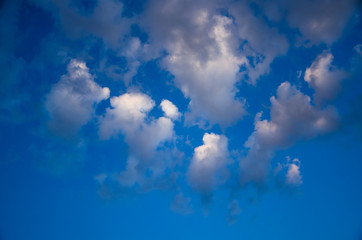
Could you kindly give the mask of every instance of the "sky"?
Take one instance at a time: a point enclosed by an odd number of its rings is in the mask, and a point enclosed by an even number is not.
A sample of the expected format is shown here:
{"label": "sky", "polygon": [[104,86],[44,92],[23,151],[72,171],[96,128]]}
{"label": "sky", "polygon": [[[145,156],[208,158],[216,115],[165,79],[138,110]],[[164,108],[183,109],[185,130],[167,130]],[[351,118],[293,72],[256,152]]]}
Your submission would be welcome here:
{"label": "sky", "polygon": [[97,239],[123,240],[144,239],[362,239],[362,61],[362,2],[355,0],[272,0],[2,0],[0,4],[0,240]]}

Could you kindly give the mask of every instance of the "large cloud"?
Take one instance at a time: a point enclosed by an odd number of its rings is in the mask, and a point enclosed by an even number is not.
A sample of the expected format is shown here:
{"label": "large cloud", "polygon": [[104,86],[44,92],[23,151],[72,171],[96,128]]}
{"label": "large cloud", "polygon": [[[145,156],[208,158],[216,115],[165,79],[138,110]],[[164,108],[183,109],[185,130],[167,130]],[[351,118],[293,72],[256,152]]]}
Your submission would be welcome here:
{"label": "large cloud", "polygon": [[227,138],[224,136],[211,133],[205,133],[203,139],[204,144],[194,149],[194,154],[188,172],[188,178],[191,185],[193,187],[198,191],[203,194],[208,194],[217,187],[217,186],[225,181],[228,175],[226,169],[227,164],[230,162],[229,153],[227,145]]}
{"label": "large cloud", "polygon": [[50,128],[62,136],[70,136],[75,133],[92,118],[94,111],[95,104],[109,97],[110,93],[110,89],[101,87],[94,81],[94,77],[90,73],[84,62],[73,59],[69,63],[67,67],[67,74],[62,76],[59,82],[54,85],[47,96],[45,105],[50,115],[51,119],[49,123]]}
{"label": "large cloud", "polygon": [[267,177],[270,159],[273,155],[274,151],[283,148],[290,146],[300,139],[309,139],[320,134],[324,134],[333,130],[338,126],[338,114],[334,108],[329,106],[323,109],[319,109],[311,105],[311,100],[309,96],[303,94],[288,82],[284,82],[278,88],[277,93],[277,97],[271,97],[271,103],[270,120],[261,120],[261,113],[258,114],[255,121],[255,130],[244,145],[249,149],[247,156],[240,161],[241,173],[241,178],[242,182],[252,181],[261,182]]}
{"label": "large cloud", "polygon": [[[245,58],[235,56],[229,45],[229,38],[231,33],[227,29],[227,25],[231,24],[231,19],[219,16],[212,19],[215,25],[210,30],[210,32],[205,32],[215,41],[215,45],[211,45],[206,49],[207,53],[207,59],[203,59],[191,49],[188,49],[181,40],[177,42],[169,49],[170,53],[165,62],[166,66],[175,76],[176,83],[181,89],[186,97],[191,99],[189,107],[191,112],[188,116],[191,121],[206,120],[210,120],[212,124],[218,123],[224,126],[229,125],[242,117],[245,113],[243,101],[239,100],[235,98],[236,90],[235,85],[240,66],[246,62]],[[205,16],[206,20],[210,20]]]}
{"label": "large cloud", "polygon": [[[189,112],[186,116],[186,121],[193,123],[210,124],[219,124],[224,127],[231,125],[245,114],[244,105],[244,100],[236,97],[237,92],[236,83],[243,78],[247,78],[249,83],[255,84],[259,76],[269,73],[269,66],[276,56],[286,53],[288,46],[286,38],[278,33],[276,29],[272,29],[261,19],[254,16],[247,4],[232,4],[227,1],[200,1],[176,0],[172,1],[154,0],[149,3],[146,16],[142,23],[150,34],[150,44],[161,49],[166,49],[168,56],[164,59],[163,64],[175,77],[175,83],[182,91],[186,97],[190,99]],[[219,13],[222,8],[228,9],[228,17]],[[264,43],[264,39],[268,39],[272,46]]]}
{"label": "large cloud", "polygon": [[332,66],[333,56],[330,52],[324,52],[317,57],[310,67],[306,68],[304,79],[315,91],[315,95],[314,95],[316,103],[320,103],[324,100],[330,100],[336,97],[341,88],[340,83],[343,79],[347,77],[347,73],[333,65]]}

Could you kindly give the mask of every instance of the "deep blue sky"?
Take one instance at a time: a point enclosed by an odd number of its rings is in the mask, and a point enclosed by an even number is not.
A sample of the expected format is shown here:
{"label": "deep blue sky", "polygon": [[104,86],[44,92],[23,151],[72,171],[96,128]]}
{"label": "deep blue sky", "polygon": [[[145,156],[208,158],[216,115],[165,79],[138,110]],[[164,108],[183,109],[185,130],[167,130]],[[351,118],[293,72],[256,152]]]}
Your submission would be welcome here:
{"label": "deep blue sky", "polygon": [[5,0],[0,3],[0,240],[29,239],[310,239],[362,239],[362,83],[362,25],[360,0],[274,1],[252,0],[240,1],[138,0]]}

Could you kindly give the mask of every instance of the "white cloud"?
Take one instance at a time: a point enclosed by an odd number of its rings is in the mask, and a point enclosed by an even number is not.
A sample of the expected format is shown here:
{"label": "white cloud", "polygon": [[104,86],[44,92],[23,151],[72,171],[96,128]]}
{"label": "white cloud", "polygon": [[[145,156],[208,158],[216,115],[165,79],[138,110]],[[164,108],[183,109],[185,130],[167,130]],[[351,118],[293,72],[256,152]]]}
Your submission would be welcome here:
{"label": "white cloud", "polygon": [[324,52],[317,57],[309,68],[306,69],[304,79],[309,85],[311,87],[315,90],[315,102],[319,104],[324,100],[330,100],[336,97],[341,88],[340,83],[343,79],[347,77],[347,73],[344,71],[332,65],[333,57],[332,53]]}
{"label": "white cloud", "polygon": [[226,180],[228,174],[227,173],[226,166],[229,162],[229,152],[227,146],[227,139],[225,136],[212,133],[205,133],[203,137],[203,142],[204,144],[194,149],[194,155],[191,161],[188,171],[188,177],[190,185],[200,192],[205,194],[209,193],[217,187],[218,185]]}
{"label": "white cloud", "polygon": [[215,25],[211,28],[209,32],[205,32],[216,44],[208,46],[205,50],[207,55],[207,59],[203,59],[193,50],[186,46],[182,40],[175,42],[169,49],[170,54],[164,62],[167,67],[175,76],[176,83],[183,92],[185,96],[191,100],[189,105],[190,111],[187,120],[198,123],[210,120],[211,124],[219,123],[223,126],[229,125],[242,117],[245,113],[243,101],[235,98],[236,92],[235,84],[237,80],[237,73],[239,72],[240,66],[246,62],[246,58],[235,56],[230,46],[229,39],[231,35],[226,26],[232,24],[229,18],[218,16],[211,20]]}
{"label": "white cloud", "polygon": [[121,173],[118,178],[121,184],[127,186],[132,186],[136,183],[143,183],[145,176],[144,175],[147,169],[152,171],[153,175],[157,175],[162,174],[166,166],[165,162],[158,154],[157,150],[164,142],[172,140],[174,133],[173,128],[174,124],[171,119],[165,117],[161,117],[157,119],[148,118],[148,113],[154,108],[155,104],[153,100],[147,95],[140,93],[126,93],[118,97],[111,98],[111,108],[106,109],[106,113],[99,121],[99,136],[103,139],[108,139],[113,136],[117,137],[120,134],[124,135],[125,141],[129,147],[129,156],[127,161],[126,170]]}
{"label": "white cloud", "polygon": [[84,62],[73,59],[70,62],[67,67],[67,74],[62,76],[59,82],[54,85],[47,96],[45,105],[50,115],[51,119],[49,124],[50,128],[59,134],[64,136],[68,136],[75,133],[92,118],[94,111],[95,104],[96,104],[105,99],[109,98],[110,93],[110,89],[101,87],[94,81],[94,77],[90,73]]}
{"label": "white cloud", "polygon": [[179,119],[181,115],[177,108],[173,103],[166,99],[162,100],[162,101],[160,105],[162,109],[163,113],[164,111],[165,116],[173,120],[177,120]]}
{"label": "white cloud", "polygon": [[298,186],[302,184],[302,177],[300,173],[300,161],[297,159],[293,159],[292,163],[290,163],[288,164],[288,168],[286,176],[286,184],[293,186]]}
{"label": "white cloud", "polygon": [[268,174],[270,158],[273,156],[275,150],[288,147],[299,140],[312,138],[320,134],[324,134],[334,130],[338,124],[338,114],[334,108],[329,106],[323,109],[319,109],[311,105],[309,96],[303,94],[288,82],[284,82],[278,88],[277,93],[277,97],[270,97],[271,105],[270,120],[261,120],[261,113],[257,114],[255,121],[255,130],[244,145],[249,149],[247,156],[240,161],[241,173],[241,178],[242,182],[253,181],[260,182],[264,181]]}
{"label": "white cloud", "polygon": [[144,94],[138,93],[126,93],[117,97],[112,97],[110,102],[111,104],[111,108],[107,108],[105,116],[100,119],[99,134],[102,139],[108,139],[112,136],[118,135],[120,133],[126,134],[130,132],[133,132],[139,129],[141,125],[143,125],[148,112],[152,109],[155,105],[154,101],[148,96]]}

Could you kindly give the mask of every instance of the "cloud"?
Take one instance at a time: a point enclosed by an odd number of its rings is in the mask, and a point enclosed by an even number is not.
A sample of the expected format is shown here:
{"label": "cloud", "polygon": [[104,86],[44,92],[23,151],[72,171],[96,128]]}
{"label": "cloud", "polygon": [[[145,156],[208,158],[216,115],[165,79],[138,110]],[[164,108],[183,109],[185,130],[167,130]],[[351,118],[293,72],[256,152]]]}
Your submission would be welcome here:
{"label": "cloud", "polygon": [[286,184],[293,186],[298,186],[302,184],[302,177],[300,173],[300,163],[299,159],[293,159],[292,163],[288,164],[288,168],[286,176]]}
{"label": "cloud", "polygon": [[275,1],[271,2],[262,0],[258,0],[259,5],[263,8],[265,14],[270,20],[279,22],[285,17],[291,28],[297,28],[300,33],[299,43],[305,43],[309,45],[314,44],[319,44],[323,43],[330,45],[337,41],[341,36],[346,26],[352,17],[356,9],[357,1],[355,0],[336,0],[332,1],[324,0],[297,0],[293,1],[283,0]]}
{"label": "cloud", "polygon": [[101,101],[109,98],[110,92],[109,88],[102,88],[94,81],[94,77],[89,72],[89,70],[84,62],[73,59],[69,63],[67,67],[67,74],[63,75],[58,83],[53,86],[50,92],[46,97],[45,106],[50,116],[49,126],[53,131],[62,136],[68,137],[73,135],[93,117],[95,105]]}
{"label": "cloud", "polygon": [[270,159],[273,157],[274,151],[291,146],[297,141],[303,139],[309,139],[332,131],[336,129],[338,125],[339,117],[337,112],[334,108],[330,106],[320,109],[311,105],[311,100],[309,96],[303,94],[288,82],[284,82],[278,88],[277,93],[277,97],[271,97],[271,101],[270,120],[261,120],[262,113],[257,114],[254,125],[255,130],[245,143],[245,147],[249,148],[247,155],[240,162],[242,184],[249,181],[263,182],[267,176],[269,168]]}
{"label": "cloud", "polygon": [[203,137],[203,142],[204,144],[194,149],[194,154],[189,167],[188,172],[188,179],[191,186],[198,191],[203,194],[208,194],[227,179],[228,175],[226,168],[227,164],[230,163],[229,153],[227,145],[227,139],[225,136],[212,133],[205,133]]}
{"label": "cloud", "polygon": [[[249,6],[243,2],[239,1],[230,6],[229,10],[235,20],[235,27],[234,34],[238,36],[242,45],[243,54],[249,58],[244,75],[249,83],[255,85],[257,84],[257,80],[262,76],[268,74],[270,70],[270,65],[276,57],[286,54],[289,47],[289,44],[286,37],[278,32],[277,28],[272,28],[259,18],[253,14],[253,12]],[[268,39],[268,44],[265,44],[265,39]]]}
{"label": "cloud", "polygon": [[340,90],[341,87],[340,82],[347,77],[347,73],[333,65],[332,66],[333,56],[330,52],[324,52],[317,57],[314,61],[311,66],[306,69],[304,79],[315,91],[314,97],[317,104],[321,103],[324,100],[330,100],[335,98]]}
{"label": "cloud", "polygon": [[353,0],[334,0],[336,1],[320,0],[316,1],[310,0],[307,1],[299,0],[291,2],[287,1],[288,10],[287,18],[292,27],[297,27],[302,35],[302,39],[309,41],[314,44],[325,43],[329,45],[339,39],[347,23],[353,15],[357,1]]}
{"label": "cloud", "polygon": [[[175,77],[176,85],[178,85],[186,97],[191,99],[189,106],[190,111],[187,117],[187,121],[199,123],[208,120],[213,124],[218,123],[223,126],[227,126],[239,119],[247,112],[244,109],[244,100],[236,99],[235,96],[237,91],[235,85],[240,67],[247,60],[243,57],[235,56],[230,46],[229,39],[231,35],[226,26],[231,24],[231,20],[225,17],[217,16],[209,20],[214,23],[210,31],[205,32],[215,43],[215,45],[210,45],[205,50],[207,55],[207,59],[202,59],[194,50],[189,48],[181,39],[168,49],[171,54],[165,59],[164,63]],[[211,93],[213,97],[209,97]]]}
{"label": "cloud", "polygon": [[68,0],[50,0],[52,1],[41,0],[34,3],[46,9],[50,10],[55,18],[57,20],[67,36],[76,39],[92,36],[98,37],[102,39],[104,43],[113,48],[118,48],[120,45],[123,38],[128,31],[131,25],[131,20],[122,16],[123,10],[123,5],[121,2],[113,0],[108,0],[98,1],[89,12],[82,12],[77,5]]}
{"label": "cloud", "polygon": [[[145,15],[140,21],[149,34],[150,38],[150,45],[160,51],[166,50],[167,54],[163,60],[162,64],[174,77],[175,85],[180,88],[186,98],[190,99],[189,112],[185,114],[186,123],[207,127],[216,124],[226,127],[232,125],[246,114],[245,105],[245,99],[236,96],[238,91],[236,85],[242,79],[246,79],[250,83],[255,85],[260,76],[268,74],[271,62],[278,56],[285,54],[289,45],[285,36],[279,34],[276,28],[270,28],[261,18],[254,16],[250,7],[246,4],[227,1],[199,1],[177,0],[173,1],[153,0],[147,6]],[[220,9],[227,9],[227,15],[221,13]],[[265,44],[264,39],[268,39],[269,44]]]}
{"label": "cloud", "polygon": [[162,101],[160,105],[162,109],[163,113],[164,111],[165,116],[173,120],[177,120],[179,119],[181,115],[177,108],[173,103],[166,99],[162,100]]}
{"label": "cloud", "polygon": [[172,140],[174,133],[173,128],[174,124],[170,118],[165,117],[161,117],[154,119],[148,117],[148,113],[154,108],[155,104],[153,100],[147,95],[140,93],[125,93],[125,94],[111,98],[111,107],[106,109],[106,113],[99,119],[99,135],[101,139],[106,140],[113,136],[124,135],[124,138],[129,147],[129,156],[127,160],[126,169],[118,177],[119,182],[123,185],[130,187],[137,183],[142,183],[146,177],[145,173],[148,169],[156,176],[162,174],[166,167],[165,156],[161,156],[163,152],[159,149],[164,142]]}

